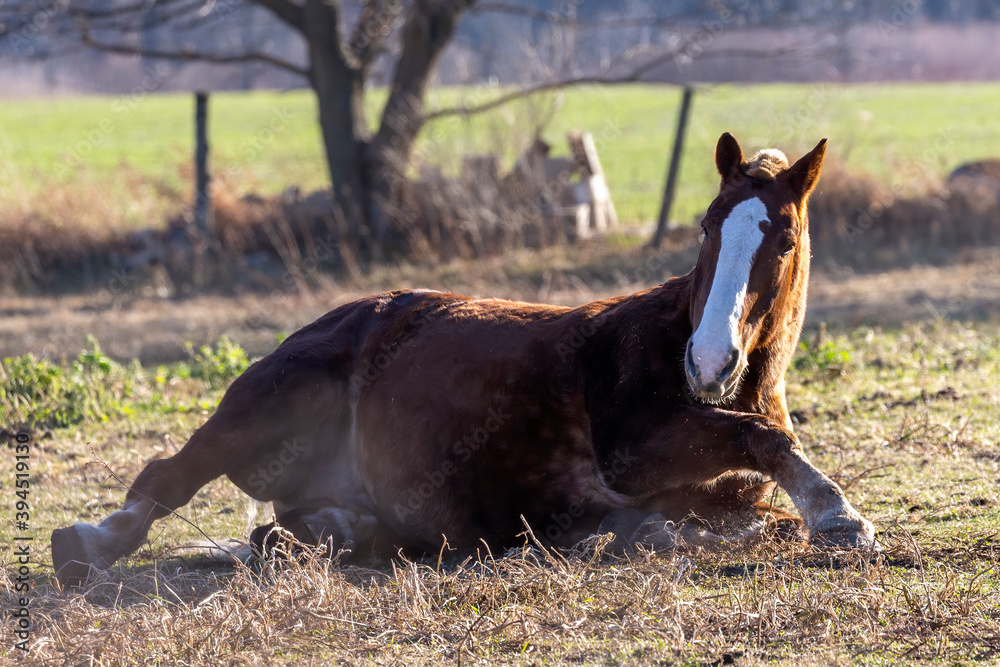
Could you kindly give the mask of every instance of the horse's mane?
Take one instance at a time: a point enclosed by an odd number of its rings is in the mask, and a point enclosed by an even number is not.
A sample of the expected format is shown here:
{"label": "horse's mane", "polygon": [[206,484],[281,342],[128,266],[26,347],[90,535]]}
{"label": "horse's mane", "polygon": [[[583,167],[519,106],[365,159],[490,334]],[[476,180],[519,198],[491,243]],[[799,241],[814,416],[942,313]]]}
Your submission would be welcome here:
{"label": "horse's mane", "polygon": [[744,173],[751,177],[766,180],[774,180],[777,175],[789,167],[788,159],[783,152],[777,149],[770,148],[761,150],[755,154],[753,158],[743,166]]}

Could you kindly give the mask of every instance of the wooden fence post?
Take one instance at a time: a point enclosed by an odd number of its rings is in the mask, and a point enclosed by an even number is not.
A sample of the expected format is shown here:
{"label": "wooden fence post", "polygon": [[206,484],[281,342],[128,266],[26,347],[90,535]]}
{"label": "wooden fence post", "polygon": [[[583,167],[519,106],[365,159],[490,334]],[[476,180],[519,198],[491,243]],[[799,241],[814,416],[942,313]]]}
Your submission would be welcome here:
{"label": "wooden fence post", "polygon": [[194,211],[194,223],[199,232],[207,237],[210,227],[211,204],[209,187],[210,179],[207,166],[209,149],[207,134],[207,116],[208,92],[196,92],[196,148],[195,152],[196,188]]}
{"label": "wooden fence post", "polygon": [[655,233],[650,245],[654,247],[659,247],[666,233],[669,229],[669,216],[672,205],[683,145],[693,94],[693,88],[685,85],[674,144],[661,208]]}

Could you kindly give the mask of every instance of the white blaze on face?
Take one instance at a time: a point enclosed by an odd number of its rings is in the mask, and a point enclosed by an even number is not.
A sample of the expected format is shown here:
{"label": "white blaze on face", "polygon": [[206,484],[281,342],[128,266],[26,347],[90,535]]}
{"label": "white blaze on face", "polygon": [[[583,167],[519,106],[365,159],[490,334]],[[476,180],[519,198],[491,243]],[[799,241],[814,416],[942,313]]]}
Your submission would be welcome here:
{"label": "white blaze on face", "polygon": [[701,377],[706,381],[714,380],[730,360],[733,350],[740,350],[739,325],[743,312],[750,273],[754,257],[763,239],[760,223],[769,220],[764,202],[755,197],[744,201],[735,206],[721,226],[721,246],[713,281],[701,321],[691,340],[691,358]]}

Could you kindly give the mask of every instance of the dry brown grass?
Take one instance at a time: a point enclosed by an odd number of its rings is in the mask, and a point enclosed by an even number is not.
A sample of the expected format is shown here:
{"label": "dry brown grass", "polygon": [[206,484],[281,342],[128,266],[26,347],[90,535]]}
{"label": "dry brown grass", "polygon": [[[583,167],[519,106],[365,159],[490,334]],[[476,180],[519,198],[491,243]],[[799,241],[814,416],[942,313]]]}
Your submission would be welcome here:
{"label": "dry brown grass", "polygon": [[497,558],[485,554],[458,562],[398,560],[369,567],[332,566],[323,557],[296,563],[210,570],[189,561],[166,561],[153,570],[114,569],[80,590],[64,591],[48,583],[34,590],[34,623],[31,656],[34,664],[316,664],[343,663],[408,664],[470,663],[481,664],[760,664],[789,661],[799,664],[843,664],[891,657],[907,662],[941,659],[988,660],[1000,656],[998,573],[989,566],[997,559],[997,541],[989,537],[959,549],[919,542],[903,527],[889,529],[881,538],[887,551],[872,561],[848,555],[833,563],[827,555],[773,543],[762,544],[749,553],[707,554],[641,554],[632,559],[603,556],[593,542],[575,553],[549,555],[528,545]]}
{"label": "dry brown grass", "polygon": [[1000,245],[1000,183],[960,181],[948,187],[935,176],[926,175],[902,187],[895,188],[884,185],[863,174],[846,172],[834,164],[825,169],[821,186],[810,202],[810,228],[817,268],[831,270],[844,267],[871,272],[916,264],[947,264],[968,255],[970,250]]}
{"label": "dry brown grass", "polygon": [[[595,540],[560,555],[546,555],[530,546],[505,554],[480,553],[469,560],[455,554],[331,565],[320,559],[275,566],[236,566],[196,555],[182,545],[202,535],[189,524],[172,517],[157,524],[144,548],[81,589],[61,590],[51,579],[46,542],[50,530],[78,520],[97,521],[118,506],[125,492],[96,459],[104,460],[123,479],[132,480],[150,458],[174,453],[217,404],[219,392],[190,380],[158,385],[151,372],[141,373],[132,416],[40,433],[32,457],[33,529],[30,664],[440,664],[773,664],[992,664],[1000,659],[1000,506],[995,492],[1000,481],[1000,394],[995,379],[1000,371],[1000,331],[995,323],[964,324],[939,318],[894,329],[863,328],[806,335],[807,345],[790,370],[788,392],[799,435],[809,456],[843,486],[852,502],[877,525],[884,552],[874,560],[817,552],[800,545],[764,540],[744,550],[646,554],[630,559],[604,555]],[[179,512],[211,537],[245,536],[244,497],[226,480],[216,480]],[[9,556],[0,586],[4,608],[16,608],[15,575]],[[0,540],[9,545],[13,530],[8,513],[0,524]],[[152,391],[163,392],[164,400],[150,404]],[[8,644],[6,659],[18,658]]]}
{"label": "dry brown grass", "polygon": [[45,177],[0,186],[0,263],[4,268],[0,282],[0,290],[10,292],[16,289],[67,291],[74,282],[96,287],[103,286],[116,266],[115,257],[125,248],[128,234],[146,228],[161,229],[166,222],[166,212],[178,209],[187,198],[167,184],[125,164],[119,164],[114,171],[118,189],[108,192],[105,181],[98,181],[88,172],[82,172],[70,186]]}

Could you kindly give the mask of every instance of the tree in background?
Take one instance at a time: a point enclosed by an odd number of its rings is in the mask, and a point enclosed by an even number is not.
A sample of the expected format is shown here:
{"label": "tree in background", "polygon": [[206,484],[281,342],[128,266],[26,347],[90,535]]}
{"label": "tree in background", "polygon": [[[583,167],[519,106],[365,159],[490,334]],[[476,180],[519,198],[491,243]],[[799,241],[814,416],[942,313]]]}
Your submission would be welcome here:
{"label": "tree in background", "polygon": [[[305,78],[317,97],[320,128],[336,207],[349,232],[357,239],[381,240],[389,229],[419,131],[429,119],[452,114],[474,114],[530,94],[580,84],[615,84],[680,78],[686,63],[711,56],[770,57],[802,49],[802,43],[742,48],[723,45],[718,39],[724,32],[763,21],[774,27],[780,17],[768,1],[739,0],[734,7],[685,2],[629,2],[630,14],[617,13],[615,4],[569,0],[510,3],[466,0],[79,0],[13,0],[0,5],[0,37],[32,36],[26,47],[44,55],[81,45],[102,51],[178,62],[193,61],[221,64],[254,63],[275,67]],[[469,10],[520,20],[526,33],[545,36],[547,47],[527,46],[538,66],[520,79],[521,87],[500,90],[495,97],[473,105],[427,112],[424,99],[439,60]],[[252,43],[260,28],[242,26],[236,43],[213,38],[215,27],[244,20],[252,7],[263,8],[297,36],[303,47],[298,57],[278,55],[268,42]],[[388,98],[375,129],[371,130],[364,113],[364,98],[380,58],[387,75]],[[478,19],[478,38],[485,42],[495,23]],[[600,40],[598,34],[618,34],[618,39]],[[496,57],[510,57],[510,46]]]}

